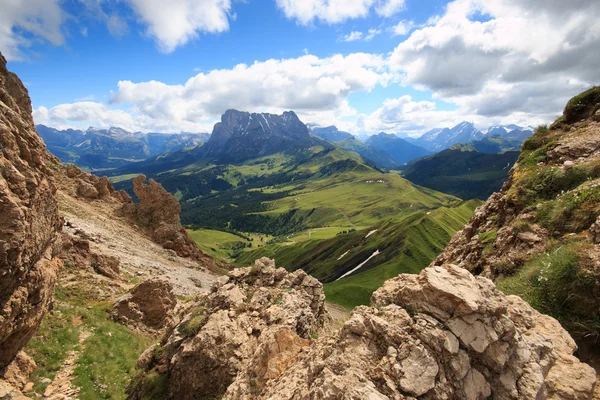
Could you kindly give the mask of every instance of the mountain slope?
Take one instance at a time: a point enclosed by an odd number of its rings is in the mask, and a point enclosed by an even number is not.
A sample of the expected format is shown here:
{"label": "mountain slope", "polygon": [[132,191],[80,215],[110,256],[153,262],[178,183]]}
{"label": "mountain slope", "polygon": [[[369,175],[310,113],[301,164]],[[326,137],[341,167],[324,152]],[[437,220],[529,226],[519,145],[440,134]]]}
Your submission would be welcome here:
{"label": "mountain slope", "polygon": [[539,310],[557,318],[580,343],[582,356],[597,351],[596,337],[600,336],[600,300],[597,289],[600,247],[600,113],[600,88],[596,87],[574,98],[567,104],[563,116],[549,128],[541,127],[524,143],[522,153],[510,174],[509,179],[500,192],[492,195],[464,229],[454,237],[449,245],[437,259],[436,264],[450,262],[497,280],[500,290],[521,296]]}
{"label": "mountain slope", "polygon": [[356,139],[353,135],[347,132],[339,131],[337,127],[333,126],[326,127],[322,127],[311,125],[308,126],[310,133],[321,138],[329,141],[336,142],[349,139]]}
{"label": "mountain slope", "polygon": [[185,133],[177,134],[129,132],[119,128],[100,129],[90,128],[85,131],[68,129],[60,130],[42,125],[37,125],[36,130],[46,143],[49,151],[57,156],[64,163],[74,163],[78,166],[93,169],[102,169],[119,167],[135,161],[140,161],[160,154],[173,152],[188,147],[192,147],[204,143],[208,138],[208,134],[201,134]]}
{"label": "mountain slope", "polygon": [[372,136],[366,141],[366,144],[381,151],[386,152],[395,160],[397,164],[402,165],[414,159],[422,157],[430,153],[425,149],[410,143],[405,140],[400,138],[395,135],[382,132]]}
{"label": "mountain slope", "polygon": [[416,184],[457,196],[464,199],[478,198],[485,199],[493,192],[499,190],[507,178],[509,172],[519,155],[518,151],[510,151],[500,154],[486,154],[476,151],[472,144],[464,145],[459,144],[435,154],[421,159],[415,160],[404,168],[403,176]]}
{"label": "mountain slope", "polygon": [[356,152],[365,160],[379,167],[387,169],[393,169],[399,166],[399,163],[387,151],[379,149],[353,138],[338,141],[334,144],[338,147],[348,151]]}

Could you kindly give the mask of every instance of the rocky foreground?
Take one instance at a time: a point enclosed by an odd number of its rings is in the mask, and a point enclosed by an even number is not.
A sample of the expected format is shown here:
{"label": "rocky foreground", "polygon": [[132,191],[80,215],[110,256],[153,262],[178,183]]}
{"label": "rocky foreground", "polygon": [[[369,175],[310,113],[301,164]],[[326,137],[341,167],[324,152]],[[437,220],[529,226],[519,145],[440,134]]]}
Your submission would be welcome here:
{"label": "rocky foreground", "polygon": [[389,281],[373,295],[371,306],[357,307],[341,329],[331,334],[321,283],[300,271],[289,273],[263,258],[255,267],[232,271],[226,281],[215,284],[210,294],[200,296],[181,314],[179,323],[167,332],[160,344],[147,350],[137,364],[143,372],[130,387],[130,399],[145,399],[152,392],[163,392],[167,398],[188,399],[211,398],[236,399],[479,399],[590,399],[597,379],[594,370],[574,357],[575,343],[557,321],[539,313],[517,296],[504,296],[487,278],[473,276],[467,271],[452,265],[427,268],[419,275],[402,275]]}

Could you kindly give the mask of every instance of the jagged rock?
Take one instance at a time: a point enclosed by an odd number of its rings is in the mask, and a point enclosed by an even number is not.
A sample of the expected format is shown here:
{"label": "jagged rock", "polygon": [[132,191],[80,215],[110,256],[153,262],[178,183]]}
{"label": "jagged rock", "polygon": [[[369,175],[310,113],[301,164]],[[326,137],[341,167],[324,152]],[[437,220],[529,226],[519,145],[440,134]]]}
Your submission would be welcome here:
{"label": "jagged rock", "polygon": [[82,197],[88,199],[96,199],[100,196],[98,191],[94,186],[94,185],[88,182],[83,180],[79,180],[78,183],[77,194]]}
{"label": "jagged rock", "polygon": [[120,261],[117,257],[113,256],[103,256],[96,254],[92,254],[91,266],[93,267],[96,272],[107,277],[115,279],[119,279],[120,269]]}
{"label": "jagged rock", "polygon": [[177,304],[177,300],[174,294],[172,285],[169,281],[158,279],[151,279],[138,285],[129,292],[117,300],[113,306],[111,314],[112,319],[134,330],[148,331],[152,332],[167,328],[173,323],[173,311]]}
{"label": "jagged rock", "polygon": [[[492,396],[496,399],[590,399],[596,378],[594,370],[576,359],[572,354],[576,347],[572,339],[554,319],[540,314],[519,298],[498,293],[491,281],[475,276],[456,266],[447,265],[443,267],[427,268],[419,275],[402,275],[388,281],[372,297],[372,307],[361,306],[355,309],[350,319],[336,335],[319,340],[276,380],[271,382],[256,398],[267,399],[308,398],[316,399],[339,398],[403,399],[417,397],[425,399],[484,399]],[[227,391],[225,399],[246,398]]]}
{"label": "jagged rock", "polygon": [[136,204],[132,202],[125,204],[122,209],[124,214],[149,233],[153,240],[160,244],[165,248],[173,250],[181,257],[189,257],[199,260],[205,260],[206,256],[201,253],[185,229],[180,222],[181,207],[178,200],[164,189],[161,185],[152,179],[145,185],[146,178],[143,174],[133,180],[134,191],[140,202]]}
{"label": "jagged rock", "polygon": [[59,167],[58,160],[46,152],[45,145],[35,131],[30,100],[26,89],[16,75],[7,71],[5,58],[0,53],[0,369],[6,367],[33,335],[52,302],[52,296],[60,262],[55,256],[53,246],[62,227],[56,195],[53,170]]}
{"label": "jagged rock", "polygon": [[68,178],[73,178],[77,177],[82,174],[82,170],[77,166],[73,164],[70,164],[66,166],[66,174]]}
{"label": "jagged rock", "polygon": [[19,390],[23,390],[29,381],[31,375],[37,367],[35,361],[23,351],[20,351],[12,362],[6,367],[2,378]]}
{"label": "jagged rock", "polygon": [[20,390],[16,388],[9,383],[1,379],[0,380],[0,399],[5,400],[31,400],[30,398],[23,395]]}
{"label": "jagged rock", "polygon": [[[169,397],[180,399],[207,398],[217,398],[226,393],[235,397],[251,398],[261,392],[265,384],[283,373],[309,345],[312,337],[328,324],[330,319],[325,307],[325,297],[320,283],[300,270],[290,273],[281,268],[275,269],[273,262],[264,259],[254,267],[237,269],[230,272],[226,281],[215,284],[209,294],[199,296],[184,312],[180,323],[166,334],[158,349],[153,350],[161,357],[142,357],[139,364],[147,371],[152,369],[164,374],[169,373]],[[143,379],[129,389],[130,398],[143,399],[144,383]]]}
{"label": "jagged rock", "polygon": [[[166,334],[159,346],[148,351],[140,358],[139,367],[147,372],[167,374],[169,397],[181,399],[203,398],[244,399],[413,399],[483,399],[491,397],[498,399],[590,399],[596,379],[594,370],[574,358],[575,343],[557,321],[536,311],[519,297],[502,295],[488,279],[471,275],[468,271],[452,265],[427,268],[418,275],[402,275],[386,282],[372,297],[372,307],[359,306],[338,332],[310,341],[307,334],[320,331],[327,323],[323,292],[317,281],[300,271],[290,273],[273,267],[268,259],[259,261],[255,267],[231,271],[227,282],[216,284],[210,294],[200,297],[184,312],[180,324]],[[129,390],[130,399],[139,399],[145,388],[143,374]]]}

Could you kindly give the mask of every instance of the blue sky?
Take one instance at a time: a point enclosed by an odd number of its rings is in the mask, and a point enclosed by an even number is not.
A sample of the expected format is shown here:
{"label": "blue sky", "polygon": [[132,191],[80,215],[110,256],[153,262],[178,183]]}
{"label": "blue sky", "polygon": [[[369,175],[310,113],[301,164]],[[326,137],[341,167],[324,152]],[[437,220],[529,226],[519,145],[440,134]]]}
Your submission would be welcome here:
{"label": "blue sky", "polygon": [[582,18],[589,20],[587,39],[574,45],[582,54],[600,44],[599,6],[593,2],[555,9],[538,4],[540,0],[457,0],[452,2],[405,0],[176,0],[168,6],[158,0],[0,0],[5,15],[0,17],[0,37],[0,51],[9,59],[9,68],[20,76],[30,90],[37,122],[59,127],[118,126],[131,130],[180,131],[208,131],[226,108],[273,112],[294,109],[306,123],[335,124],[354,133],[373,133],[381,130],[416,135],[436,126],[449,126],[464,120],[474,121],[480,128],[499,123],[538,124],[558,116],[566,99],[599,79],[594,55],[579,63],[567,61],[574,53],[563,46],[580,26]]}

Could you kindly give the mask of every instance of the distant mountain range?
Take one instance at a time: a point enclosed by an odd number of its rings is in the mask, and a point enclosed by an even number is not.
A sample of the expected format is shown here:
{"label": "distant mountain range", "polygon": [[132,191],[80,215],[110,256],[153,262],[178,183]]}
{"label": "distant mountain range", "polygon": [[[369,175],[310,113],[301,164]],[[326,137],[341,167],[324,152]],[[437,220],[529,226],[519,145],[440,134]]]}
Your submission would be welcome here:
{"label": "distant mountain range", "polygon": [[356,139],[355,136],[347,132],[341,131],[335,126],[321,127],[317,125],[313,124],[306,124],[312,134],[322,138],[329,141],[336,142],[349,139]]}
{"label": "distant mountain range", "polygon": [[44,140],[49,151],[58,157],[65,163],[74,163],[80,166],[94,170],[120,167],[132,162],[141,161],[157,155],[174,152],[189,147],[193,147],[208,141],[209,135],[205,133],[182,133],[178,134],[129,132],[119,128],[100,129],[90,128],[84,131],[71,129],[60,130],[42,125],[37,125],[36,130]]}
{"label": "distant mountain range", "polygon": [[469,122],[462,122],[452,128],[439,128],[431,130],[427,132],[418,138],[406,138],[409,142],[433,152],[437,152],[451,147],[456,144],[461,143],[465,144],[475,141],[479,141],[492,136],[500,136],[508,141],[512,141],[518,144],[519,148],[523,141],[532,135],[534,130],[532,127],[520,127],[516,125],[497,126],[493,126],[483,133],[475,127],[473,123]]}
{"label": "distant mountain range", "polygon": [[395,135],[383,132],[372,136],[365,143],[381,152],[386,152],[391,155],[396,162],[401,165],[415,159],[432,153],[431,152],[422,147],[410,143],[404,139],[402,139]]}

